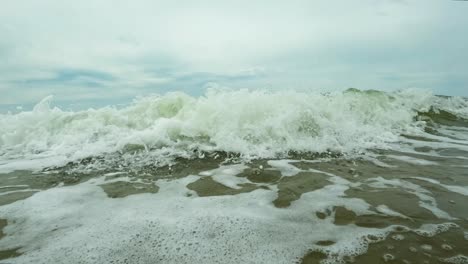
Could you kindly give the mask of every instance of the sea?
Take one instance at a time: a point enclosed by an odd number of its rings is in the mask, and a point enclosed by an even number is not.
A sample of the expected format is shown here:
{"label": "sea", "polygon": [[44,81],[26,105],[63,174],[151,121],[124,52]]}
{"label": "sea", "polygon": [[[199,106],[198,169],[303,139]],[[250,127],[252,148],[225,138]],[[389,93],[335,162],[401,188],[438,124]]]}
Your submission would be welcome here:
{"label": "sea", "polygon": [[295,263],[300,264],[327,263],[468,263],[468,98],[440,96],[419,90],[383,91],[350,89],[339,92],[238,90],[211,89],[199,97],[178,92],[140,97],[128,104],[76,110],[54,106],[53,97],[47,97],[28,110],[19,109],[0,114],[0,263],[175,263]]}

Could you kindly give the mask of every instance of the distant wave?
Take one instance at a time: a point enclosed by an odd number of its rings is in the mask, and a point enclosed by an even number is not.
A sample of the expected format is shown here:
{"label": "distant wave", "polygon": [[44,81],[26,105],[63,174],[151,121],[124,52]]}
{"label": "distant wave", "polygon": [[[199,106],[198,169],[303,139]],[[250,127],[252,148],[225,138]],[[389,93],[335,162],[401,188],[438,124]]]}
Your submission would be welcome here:
{"label": "distant wave", "polygon": [[403,91],[388,93],[373,90],[365,91],[350,89],[344,92],[324,94],[287,91],[251,91],[247,90],[229,91],[210,90],[202,97],[192,97],[183,93],[171,93],[138,99],[131,105],[119,109],[111,106],[83,111],[65,111],[51,106],[52,96],[47,97],[37,104],[32,111],[0,115],[0,170],[27,169],[39,169],[52,166],[63,166],[68,163],[94,157],[110,161],[117,156],[120,161],[133,164],[168,164],[178,157],[189,158],[214,152],[234,153],[241,158],[247,159],[285,157],[292,152],[322,153],[329,152],[344,154],[362,153],[369,149],[390,147],[390,143],[398,141],[401,134],[416,135],[423,133],[428,125],[436,123],[468,126],[468,100],[458,97],[442,97],[419,91]]}

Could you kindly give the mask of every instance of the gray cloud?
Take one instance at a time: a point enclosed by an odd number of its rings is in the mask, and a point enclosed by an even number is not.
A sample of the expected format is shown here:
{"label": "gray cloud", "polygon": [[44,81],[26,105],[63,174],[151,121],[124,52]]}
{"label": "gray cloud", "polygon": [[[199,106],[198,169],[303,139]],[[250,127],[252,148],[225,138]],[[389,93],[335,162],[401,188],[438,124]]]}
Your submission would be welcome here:
{"label": "gray cloud", "polygon": [[33,1],[18,0],[2,3],[0,14],[0,90],[3,94],[0,104],[11,104],[37,101],[49,93],[55,93],[59,99],[121,98],[176,89],[198,94],[209,83],[215,82],[223,86],[279,89],[294,88],[340,89],[352,86],[368,89],[382,89],[389,90],[413,87],[432,89],[437,93],[467,95],[468,77],[465,77],[467,56],[464,50],[467,45],[468,4],[455,1],[398,1],[392,0],[271,2],[267,1],[148,1],[80,1],[68,2],[56,0]]}

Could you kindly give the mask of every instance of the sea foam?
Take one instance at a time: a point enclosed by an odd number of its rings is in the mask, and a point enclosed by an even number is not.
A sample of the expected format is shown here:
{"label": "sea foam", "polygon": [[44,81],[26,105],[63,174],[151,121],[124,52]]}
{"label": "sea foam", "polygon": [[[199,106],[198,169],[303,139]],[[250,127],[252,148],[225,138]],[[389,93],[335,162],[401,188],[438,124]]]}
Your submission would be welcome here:
{"label": "sea foam", "polygon": [[373,148],[390,148],[390,143],[398,141],[401,134],[423,134],[426,121],[417,120],[418,113],[429,111],[435,107],[463,116],[468,113],[466,101],[462,99],[437,97],[426,93],[408,91],[389,93],[351,89],[342,93],[325,94],[288,91],[271,92],[242,90],[234,91],[209,90],[204,96],[193,97],[183,93],[171,93],[140,98],[124,108],[108,107],[78,111],[67,111],[51,106],[52,97],[45,98],[30,111],[0,115],[0,172],[22,169],[36,170],[54,166],[63,166],[69,162],[79,161],[86,158],[100,157],[101,163],[87,163],[88,169],[94,170],[100,167],[136,166],[169,164],[177,157],[189,158],[215,152],[234,153],[243,159],[284,157],[293,152],[321,153],[325,152],[350,153],[360,153]]}

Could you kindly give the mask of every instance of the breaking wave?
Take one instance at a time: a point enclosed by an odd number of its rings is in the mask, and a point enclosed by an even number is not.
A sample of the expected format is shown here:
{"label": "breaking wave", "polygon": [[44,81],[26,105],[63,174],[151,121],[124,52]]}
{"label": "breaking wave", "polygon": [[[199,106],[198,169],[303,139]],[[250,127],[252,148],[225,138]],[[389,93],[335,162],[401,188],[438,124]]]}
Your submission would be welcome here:
{"label": "breaking wave", "polygon": [[390,148],[390,143],[397,142],[402,134],[422,135],[428,125],[434,124],[468,126],[468,103],[466,99],[457,97],[442,97],[419,91],[402,91],[390,93],[349,89],[344,92],[324,94],[289,91],[278,91],[274,92],[242,90],[234,91],[210,90],[202,97],[193,97],[183,93],[171,93],[136,99],[133,103],[123,108],[107,107],[82,111],[66,111],[51,106],[52,96],[47,97],[37,104],[32,111],[0,115],[0,170],[39,169],[54,166],[63,166],[70,162],[78,162],[98,156],[102,165],[110,166],[165,165],[171,163],[176,158],[190,158],[217,153],[232,153],[243,159],[286,157],[291,153],[337,153],[342,154],[365,153],[367,149]]}

